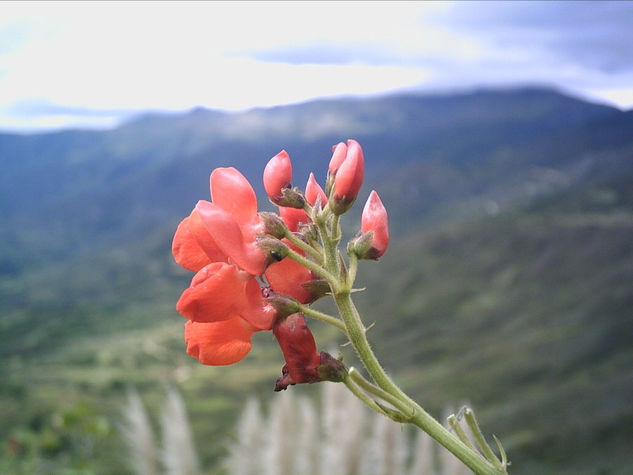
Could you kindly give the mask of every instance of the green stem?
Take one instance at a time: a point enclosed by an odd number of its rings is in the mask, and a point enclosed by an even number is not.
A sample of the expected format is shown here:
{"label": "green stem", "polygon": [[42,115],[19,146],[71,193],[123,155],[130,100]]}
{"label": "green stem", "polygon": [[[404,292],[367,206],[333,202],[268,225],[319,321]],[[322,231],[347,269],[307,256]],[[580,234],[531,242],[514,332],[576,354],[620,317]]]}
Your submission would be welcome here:
{"label": "green stem", "polygon": [[348,374],[343,381],[347,388],[359,399],[370,408],[375,411],[379,413],[388,417],[387,413],[372,399],[365,393],[353,382],[351,378]]}
{"label": "green stem", "polygon": [[494,465],[503,469],[504,468],[486,441],[472,410],[470,408],[466,408],[464,412],[464,416],[472,434],[485,457]]}
{"label": "green stem", "polygon": [[448,422],[451,427],[460,440],[470,447],[471,449],[475,450],[475,448],[461,426],[459,422],[456,418],[452,413],[448,418]]}
{"label": "green stem", "polygon": [[[419,405],[405,394],[390,378],[380,364],[372,350],[366,336],[366,330],[350,296],[351,286],[349,275],[342,279],[338,256],[338,244],[341,238],[339,219],[337,215],[330,219],[325,219],[329,210],[329,205],[317,218],[315,222],[320,233],[325,255],[324,266],[329,277],[324,276],[330,284],[333,296],[349,338],[357,354],[379,389],[390,395],[390,399],[397,403],[396,407],[406,409],[403,414],[413,414],[408,421],[423,430],[452,453],[478,475],[498,475],[506,473],[505,469],[499,469],[483,458],[481,454],[469,447],[430,415]],[[356,265],[350,258],[350,268],[354,269]],[[332,283],[329,279],[334,276],[338,277]]]}
{"label": "green stem", "polygon": [[349,337],[359,357],[378,386],[408,406],[413,414],[409,421],[423,430],[452,453],[478,475],[499,475],[507,472],[494,467],[477,452],[470,448],[448,430],[401,390],[388,376],[378,361],[370,346],[365,334],[365,330],[357,310],[353,304],[349,292],[334,293],[334,298],[343,321],[347,329]]}
{"label": "green stem", "polygon": [[289,247],[287,257],[288,257],[295,261],[327,280],[331,288],[335,288],[338,284],[338,280],[335,276],[318,264],[306,258],[300,254],[296,252]]}
{"label": "green stem", "polygon": [[321,261],[323,258],[322,254],[320,253],[311,246],[302,240],[293,233],[288,230],[284,236],[294,245],[303,251],[308,254],[317,261]]}
{"label": "green stem", "polygon": [[373,395],[382,399],[398,409],[408,420],[414,415],[414,410],[410,404],[405,403],[400,399],[378,387],[365,379],[355,368],[351,367],[349,370],[349,375],[355,383],[367,392],[373,394]]}
{"label": "green stem", "polygon": [[346,327],[341,320],[335,317],[319,311],[312,308],[306,305],[300,304],[298,309],[307,316],[323,322],[334,326],[341,331],[347,335]]}
{"label": "green stem", "polygon": [[350,288],[352,287],[356,278],[357,271],[358,267],[358,257],[353,253],[352,252],[349,256],[349,261],[348,280],[348,284]]}

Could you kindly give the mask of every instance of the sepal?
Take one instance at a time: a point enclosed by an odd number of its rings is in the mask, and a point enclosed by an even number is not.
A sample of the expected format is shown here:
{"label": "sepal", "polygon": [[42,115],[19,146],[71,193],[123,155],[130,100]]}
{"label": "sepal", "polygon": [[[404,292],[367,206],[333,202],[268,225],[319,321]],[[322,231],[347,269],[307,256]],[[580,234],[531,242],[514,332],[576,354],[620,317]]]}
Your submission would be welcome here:
{"label": "sepal", "polygon": [[267,237],[266,236],[257,238],[256,243],[259,248],[263,251],[266,256],[266,262],[267,266],[274,262],[278,262],[285,258],[288,254],[289,249],[287,245],[280,240],[272,237]]}
{"label": "sepal", "polygon": [[285,188],[281,190],[281,197],[276,201],[273,202],[279,206],[298,209],[302,209],[305,207],[306,201],[304,196],[300,189],[296,187],[292,188]]}
{"label": "sepal", "polygon": [[288,229],[286,225],[282,219],[278,214],[270,212],[260,212],[259,216],[264,226],[264,233],[278,239],[282,239],[288,231]]}

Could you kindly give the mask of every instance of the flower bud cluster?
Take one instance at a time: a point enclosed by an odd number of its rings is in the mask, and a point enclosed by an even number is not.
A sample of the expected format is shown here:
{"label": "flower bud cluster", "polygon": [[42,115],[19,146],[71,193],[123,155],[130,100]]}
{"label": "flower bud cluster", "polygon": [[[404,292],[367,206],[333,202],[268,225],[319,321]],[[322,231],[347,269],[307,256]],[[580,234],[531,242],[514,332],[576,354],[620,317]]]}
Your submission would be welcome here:
{"label": "flower bud cluster", "polygon": [[[197,274],[178,302],[177,309],[188,321],[185,326],[186,351],[206,365],[232,364],[244,358],[250,350],[252,333],[271,329],[286,360],[275,390],[285,389],[289,385],[327,380],[342,381],[346,373],[345,365],[325,352],[317,352],[316,344],[303,312],[315,300],[333,292],[332,276],[322,269],[324,244],[321,226],[346,212],[356,200],[364,179],[364,156],[360,144],[352,139],[333,147],[324,191],[311,172],[304,190],[292,186],[292,166],[289,154],[284,149],[268,161],[263,173],[263,185],[270,201],[279,207],[279,213],[257,212],[257,201],[252,186],[240,172],[232,168],[218,168],[210,174],[211,201],[200,201],[189,216],[181,222],[175,234],[172,249],[176,262]],[[360,232],[348,245],[348,253],[360,259],[376,259],[384,254],[389,241],[387,213],[377,193],[372,191],[363,211]]]}

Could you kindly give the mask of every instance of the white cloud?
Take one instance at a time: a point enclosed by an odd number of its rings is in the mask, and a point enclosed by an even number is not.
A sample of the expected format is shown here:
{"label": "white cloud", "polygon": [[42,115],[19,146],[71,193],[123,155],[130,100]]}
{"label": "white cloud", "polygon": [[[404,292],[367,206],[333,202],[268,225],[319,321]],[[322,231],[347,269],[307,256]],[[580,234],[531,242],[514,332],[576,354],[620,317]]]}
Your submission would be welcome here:
{"label": "white cloud", "polygon": [[[97,125],[110,124],[123,114],[142,109],[183,109],[200,105],[214,108],[237,109],[300,101],[314,97],[348,94],[367,94],[417,86],[431,89],[489,84],[538,81],[605,92],[605,100],[630,102],[631,90],[621,75],[608,75],[545,47],[555,32],[551,17],[546,31],[540,32],[534,21],[528,31],[504,27],[494,13],[494,4],[480,4],[470,8],[489,13],[478,17],[474,28],[465,18],[463,5],[449,2],[47,2],[1,2],[0,7],[0,126],[36,127],[92,121]],[[85,110],[83,114],[63,114],[51,108],[21,107],[38,102]],[[89,115],[89,110],[109,110],[112,114]],[[503,13],[508,19],[511,9],[507,4]]]}

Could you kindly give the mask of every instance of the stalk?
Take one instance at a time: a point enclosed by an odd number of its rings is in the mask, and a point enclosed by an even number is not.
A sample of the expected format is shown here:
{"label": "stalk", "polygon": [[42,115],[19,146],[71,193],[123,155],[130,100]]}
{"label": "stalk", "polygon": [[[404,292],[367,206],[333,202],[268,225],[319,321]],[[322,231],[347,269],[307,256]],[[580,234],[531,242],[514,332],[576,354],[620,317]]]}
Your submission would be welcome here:
{"label": "stalk", "polygon": [[[350,294],[356,272],[357,262],[355,257],[350,258],[350,273],[342,276],[337,256],[338,244],[341,238],[338,217],[332,220],[331,233],[323,221],[317,223],[320,232],[325,254],[325,268],[330,275],[337,276],[339,281],[336,286],[332,286],[333,296],[349,338],[359,358],[379,389],[389,395],[382,398],[391,403],[407,418],[409,423],[415,425],[424,431],[453,454],[478,475],[497,475],[506,473],[505,469],[499,470],[474,450],[455,436],[399,388],[387,374],[376,357],[366,337],[366,329],[352,300]],[[372,391],[376,396],[381,395],[380,391]],[[353,379],[358,384],[363,382]]]}

